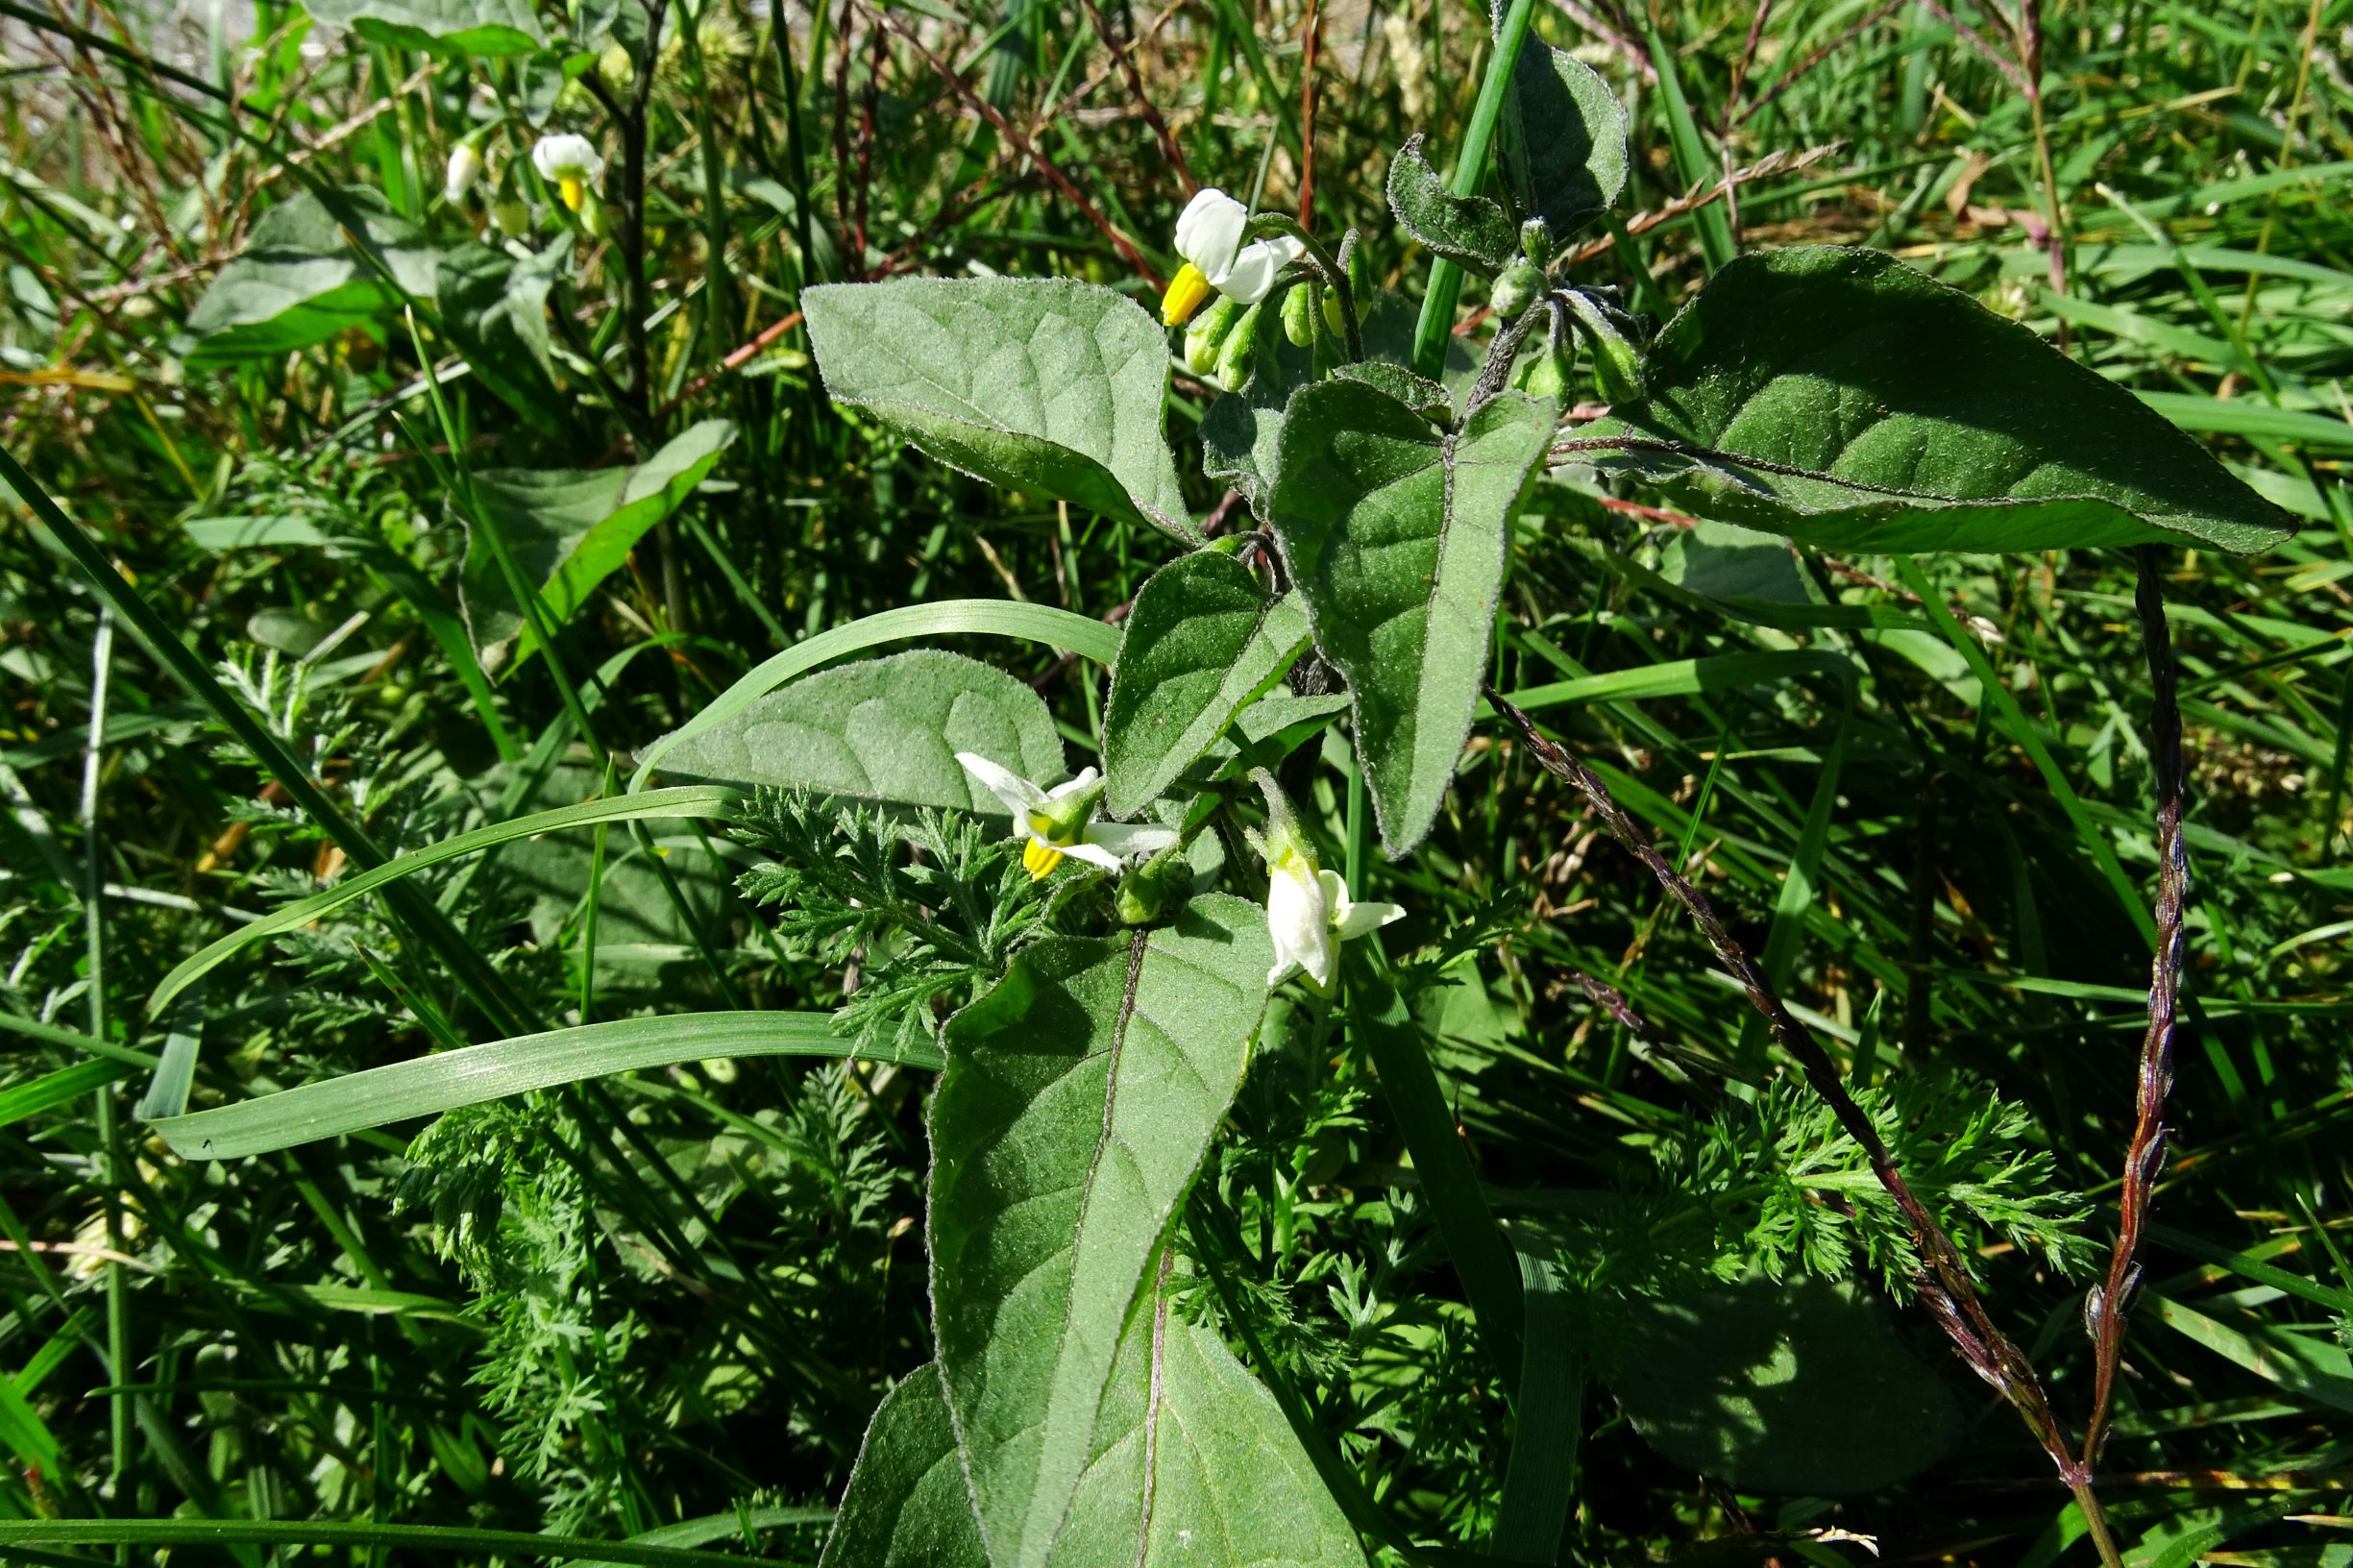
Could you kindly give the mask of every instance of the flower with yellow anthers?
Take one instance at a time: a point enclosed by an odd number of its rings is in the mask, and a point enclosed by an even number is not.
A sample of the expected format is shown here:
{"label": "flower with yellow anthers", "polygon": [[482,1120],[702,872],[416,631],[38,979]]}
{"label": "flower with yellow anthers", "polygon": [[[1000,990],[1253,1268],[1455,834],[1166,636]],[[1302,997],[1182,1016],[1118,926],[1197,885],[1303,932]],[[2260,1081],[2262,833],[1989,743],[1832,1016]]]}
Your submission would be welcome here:
{"label": "flower with yellow anthers", "polygon": [[1171,327],[1184,324],[1214,291],[1245,306],[1255,305],[1265,298],[1282,270],[1304,254],[1305,248],[1294,236],[1281,235],[1244,243],[1250,215],[1244,205],[1215,187],[1204,187],[1194,196],[1178,220],[1174,247],[1185,261],[1163,299],[1164,324]]}
{"label": "flower with yellow anthers", "polygon": [[1013,817],[1017,836],[1026,839],[1022,861],[1034,879],[1043,879],[1067,856],[1115,873],[1129,861],[1174,845],[1179,837],[1173,828],[1091,821],[1105,787],[1094,769],[1088,768],[1074,778],[1048,791],[980,755],[959,751],[956,759]]}
{"label": "flower with yellow anthers", "polygon": [[556,184],[562,203],[572,211],[579,211],[592,184],[602,176],[605,161],[593,144],[578,135],[559,134],[541,137],[533,147],[532,161],[542,178]]}
{"label": "flower with yellow anthers", "polygon": [[1270,775],[1261,769],[1255,775],[1268,800],[1269,817],[1265,835],[1254,838],[1266,862],[1269,879],[1267,917],[1276,958],[1267,979],[1270,988],[1302,971],[1318,991],[1329,991],[1336,975],[1339,947],[1344,941],[1370,933],[1404,917],[1407,911],[1393,903],[1352,901],[1342,876],[1318,866],[1285,799]]}

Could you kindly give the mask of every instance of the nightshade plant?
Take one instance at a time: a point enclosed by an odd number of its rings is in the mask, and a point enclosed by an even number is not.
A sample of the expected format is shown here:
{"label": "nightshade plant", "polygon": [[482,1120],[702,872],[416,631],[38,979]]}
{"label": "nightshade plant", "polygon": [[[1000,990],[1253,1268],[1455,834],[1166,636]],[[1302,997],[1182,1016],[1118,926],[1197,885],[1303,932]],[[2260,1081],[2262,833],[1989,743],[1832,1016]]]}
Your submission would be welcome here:
{"label": "nightshade plant", "polygon": [[[1871,251],[1802,247],[1733,259],[1658,331],[1563,268],[1573,238],[1610,210],[1628,170],[1622,110],[1586,67],[1529,37],[1525,0],[1500,18],[1495,66],[1451,182],[1409,139],[1386,172],[1394,222],[1439,259],[1419,308],[1374,287],[1357,243],[1202,191],[1173,237],[1185,263],[1156,313],[1123,293],[1073,280],[916,279],[808,288],[801,303],[828,392],[945,464],[1164,538],[1170,551],[1117,633],[1061,611],[974,601],[899,610],[812,638],[770,661],[641,757],[629,791],[380,861],[221,942],[175,969],[153,1000],[158,1013],[231,953],[439,862],[553,826],[716,817],[769,861],[741,882],[788,948],[864,966],[861,996],[837,1016],[724,1013],[537,1032],[480,966],[465,982],[515,1038],[241,1106],[179,1115],[186,1082],[149,1102],[176,1149],[216,1159],[625,1067],[762,1052],[867,1057],[936,1071],[925,1230],[935,1353],[875,1412],[822,1561],[966,1568],[1362,1563],[1371,1548],[1422,1559],[1314,1427],[1315,1395],[1257,1351],[1244,1281],[1194,1189],[1242,1090],[1273,993],[1368,1053],[1528,1454],[1572,1450],[1585,1357],[1568,1329],[1644,1321],[1711,1276],[1751,1290],[1864,1273],[1917,1305],[2029,1426],[2108,1561],[2118,1561],[2093,1486],[2142,1220],[2159,1166],[2186,882],[2172,674],[2152,553],[2171,544],[2256,552],[2287,535],[2282,516],[2137,400],[1960,293]],[[2141,551],[2162,815],[2150,1015],[2119,1244],[2090,1302],[2098,1401],[2080,1438],[1973,1280],[1974,1246],[1998,1238],[2080,1268],[2082,1218],[2009,1109],[1942,1085],[1858,1091],[1706,902],[1575,754],[1484,682],[1514,539],[1606,488],[1834,550],[1889,552],[2129,547]],[[1793,1068],[1659,1158],[1660,1187],[1556,1226],[1499,1224],[1472,1173],[1406,1001],[1418,973],[1382,944],[1396,908],[1358,898],[1293,808],[1332,765],[1395,859],[1423,844],[1482,719],[1570,785],[1700,928]],[[553,652],[552,627],[709,470],[729,429],[699,425],[628,471],[453,476],[472,525],[464,620],[487,665]],[[335,225],[366,241],[347,286],[459,301],[486,265],[500,307],[546,289],[530,262],[421,255],[400,224],[349,191],[286,202],[260,237],[297,247]],[[834,663],[892,641],[977,631],[1052,642],[1109,666],[1100,772],[1072,772],[1051,714],[1032,688],[980,662],[932,648]],[[1544,1459],[1514,1457],[1494,1535],[1499,1556],[1556,1561],[1569,1494]],[[1165,432],[1171,356],[1220,392],[1201,425],[1200,469],[1238,500],[1197,521]],[[1671,1376],[1603,1360],[1638,1429],[1702,1466]],[[521,369],[490,384],[530,409],[533,355],[481,352],[483,321],[529,339],[536,307],[445,318],[461,354]],[[204,334],[285,331],[239,303],[265,257],[225,274]],[[602,159],[557,138],[537,164],[577,212]],[[1812,1327],[1856,1321],[1856,1287],[1791,1286]],[[1457,331],[1463,273],[1486,282],[1483,333]],[[1929,1384],[1906,1430],[1933,1437],[1949,1415]],[[453,200],[480,174],[452,163]]]}

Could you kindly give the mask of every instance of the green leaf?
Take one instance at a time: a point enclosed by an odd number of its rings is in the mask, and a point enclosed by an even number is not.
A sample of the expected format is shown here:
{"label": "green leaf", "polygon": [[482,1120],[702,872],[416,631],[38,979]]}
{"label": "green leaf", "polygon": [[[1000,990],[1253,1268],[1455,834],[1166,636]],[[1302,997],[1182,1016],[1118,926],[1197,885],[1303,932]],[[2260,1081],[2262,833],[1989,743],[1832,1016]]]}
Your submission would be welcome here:
{"label": "green leaf", "polygon": [[1127,624],[1103,719],[1108,809],[1115,816],[1128,817],[1154,799],[1213,744],[1238,711],[1270,688],[1305,645],[1309,635],[1306,612],[1295,595],[1270,596],[1250,569],[1231,555],[1205,551],[1181,558],[1157,572],[1139,593]]}
{"label": "green leaf", "polygon": [[[496,527],[528,580],[538,583],[551,623],[560,626],[623,561],[641,537],[686,501],[737,434],[732,422],[714,418],[692,426],[641,464],[602,470],[489,470],[474,475],[472,489],[483,522]],[[461,601],[470,633],[487,671],[528,656],[536,645],[478,523],[472,527],[461,579]]]}
{"label": "green leaf", "polygon": [[1627,183],[1629,168],[1626,113],[1605,80],[1566,52],[1540,45],[1531,38],[1516,61],[1505,111],[1498,128],[1497,160],[1507,188],[1522,212],[1545,220],[1556,241],[1562,241],[1613,205]]}
{"label": "green leaf", "polygon": [[873,1414],[818,1568],[989,1568],[990,1560],[980,1535],[957,1453],[955,1434],[936,1364],[925,1363],[895,1385]]}
{"label": "green leaf", "polygon": [[1174,1310],[1164,1290],[1156,1289],[1128,1326],[1105,1398],[1088,1468],[1048,1560],[1053,1568],[1091,1568],[1096,1564],[1137,1564],[1139,1568],[1363,1568],[1365,1558],[1354,1531],[1271,1394],[1244,1368],[1213,1330]]}
{"label": "green leaf", "polygon": [[[944,1034],[948,1062],[930,1113],[933,1163],[927,1234],[940,1361],[977,1510],[995,1568],[1033,1568],[1046,1561],[1097,1441],[1097,1420],[1125,1326],[1172,1219],[1238,1086],[1264,1003],[1273,949],[1262,909],[1226,894],[1197,897],[1174,925],[1117,939],[1048,938],[1024,951],[996,989],[950,1020]],[[1113,1560],[1080,1554],[1071,1563]]]}
{"label": "green leaf", "polygon": [[1488,278],[1502,272],[1518,256],[1518,234],[1514,225],[1500,204],[1483,196],[1456,196],[1423,155],[1424,136],[1416,132],[1392,158],[1386,180],[1386,198],[1391,211],[1404,232],[1434,253]]}
{"label": "green leaf", "polygon": [[1449,427],[1455,422],[1457,410],[1453,396],[1444,386],[1401,366],[1376,359],[1339,365],[1332,372],[1336,379],[1357,381],[1373,387],[1435,423]]}
{"label": "green leaf", "polygon": [[810,788],[838,796],[999,815],[1003,807],[955,761],[956,751],[975,751],[1033,781],[1053,782],[1066,772],[1063,746],[1047,705],[1024,681],[963,655],[926,649],[842,666],[770,692],[719,724],[686,735],[665,749],[661,765],[665,777],[736,784]]}
{"label": "green leaf", "polygon": [[1876,1304],[1849,1282],[1752,1278],[1629,1302],[1628,1337],[1605,1380],[1642,1435],[1669,1458],[1749,1490],[1832,1495],[1874,1490],[1914,1474],[1940,1459],[1961,1434],[1960,1411],[1940,1379],[1899,1339]]}
{"label": "green leaf", "polygon": [[304,0],[305,9],[318,21],[331,27],[353,30],[371,41],[397,48],[494,56],[527,52],[546,44],[547,37],[527,0]]}
{"label": "green leaf", "polygon": [[567,232],[542,254],[521,260],[482,244],[469,242],[441,254],[434,282],[443,332],[464,355],[475,377],[534,428],[551,436],[562,433],[561,401],[554,382],[546,310],[548,294],[569,265],[572,237]]}
{"label": "green leaf", "polygon": [[187,317],[188,361],[197,365],[251,356],[280,355],[326,340],[399,303],[399,296],[354,248],[364,245],[409,294],[430,301],[434,296],[437,253],[416,226],[393,212],[380,192],[360,186],[337,190],[336,205],[356,226],[347,229],[316,194],[306,191],[270,208],[255,224],[244,250],[221,269]]}
{"label": "green leaf", "polygon": [[1116,659],[1119,634],[1099,621],[1054,607],[993,600],[965,600],[905,606],[876,613],[807,638],[766,660],[733,683],[682,726],[641,749],[628,791],[641,792],[658,766],[667,769],[667,756],[701,735],[729,724],[769,692],[821,664],[887,642],[967,633],[1020,638],[1067,649],[1109,668]]}
{"label": "green leaf", "polygon": [[808,330],[830,394],[838,401],[869,408],[930,455],[999,484],[1057,498],[1105,515],[1156,526],[1190,543],[1200,542],[1185,504],[1164,427],[1169,354],[1164,330],[1148,312],[1124,295],[1072,280],[903,279],[884,282],[814,286],[803,295]]}
{"label": "green leaf", "polygon": [[2022,551],[2185,540],[2241,552],[2262,551],[2289,537],[2294,524],[2138,399],[1968,297],[1877,252],[1808,246],[1741,257],[1723,269],[1664,331],[1645,360],[1645,401],[1583,429],[1575,450],[1625,452],[1610,463],[1654,480],[1670,497],[1717,518],[1851,551]]}
{"label": "green leaf", "polygon": [[1703,520],[1671,537],[1661,553],[1659,575],[1670,584],[1722,601],[1804,604],[1821,602],[1822,595],[1806,577],[1786,540],[1728,524]]}
{"label": "green leaf", "polygon": [[1275,529],[1312,621],[1319,649],[1343,673],[1353,692],[1355,737],[1389,855],[1402,856],[1421,841],[1436,814],[1469,729],[1492,637],[1510,517],[1555,429],[1555,405],[1509,391],[1477,410],[1457,431],[1440,433],[1412,409],[1365,384],[1331,380],[1296,396],[1285,424],[1274,503]]}
{"label": "green leaf", "polygon": [[865,1058],[936,1068],[940,1060],[924,1046],[901,1054],[870,1050],[834,1032],[831,1014],[766,1011],[706,1013],[617,1020],[517,1037],[400,1062],[193,1114],[156,1119],[151,1125],[184,1159],[214,1161],[268,1152],[537,1090],[622,1072],[709,1059],[785,1055]]}

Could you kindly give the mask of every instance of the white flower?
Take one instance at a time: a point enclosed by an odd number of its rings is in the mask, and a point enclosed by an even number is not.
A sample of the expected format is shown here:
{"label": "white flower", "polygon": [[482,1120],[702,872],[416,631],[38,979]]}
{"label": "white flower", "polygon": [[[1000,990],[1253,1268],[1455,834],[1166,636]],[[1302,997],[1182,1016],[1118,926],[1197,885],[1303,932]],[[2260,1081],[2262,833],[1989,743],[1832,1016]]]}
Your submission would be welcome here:
{"label": "white flower", "polygon": [[532,161],[542,178],[555,183],[565,206],[575,211],[580,208],[589,185],[602,176],[605,161],[593,144],[578,135],[559,134],[541,137],[533,147]]}
{"label": "white flower", "polygon": [[1266,859],[1269,876],[1268,923],[1276,956],[1267,980],[1270,988],[1302,971],[1318,991],[1328,991],[1336,977],[1340,944],[1351,938],[1365,935],[1404,917],[1406,910],[1392,903],[1352,900],[1341,875],[1319,868],[1269,774],[1258,778],[1269,801],[1268,832],[1260,846]]}
{"label": "white flower", "polygon": [[1172,326],[1187,321],[1213,289],[1249,306],[1264,299],[1282,269],[1305,254],[1305,246],[1294,236],[1281,235],[1244,243],[1249,214],[1244,205],[1215,187],[1205,187],[1195,194],[1178,220],[1174,245],[1185,263],[1164,298],[1164,322]]}
{"label": "white flower", "polygon": [[461,140],[453,148],[448,160],[445,177],[445,199],[452,207],[462,202],[482,172],[483,160],[480,151],[471,140]]}
{"label": "white flower", "polygon": [[1095,770],[1089,767],[1074,778],[1048,791],[978,754],[959,751],[956,759],[1013,817],[1017,835],[1027,839],[1022,860],[1034,878],[1042,879],[1067,855],[1116,873],[1130,860],[1173,846],[1179,835],[1170,828],[1091,821],[1103,790]]}

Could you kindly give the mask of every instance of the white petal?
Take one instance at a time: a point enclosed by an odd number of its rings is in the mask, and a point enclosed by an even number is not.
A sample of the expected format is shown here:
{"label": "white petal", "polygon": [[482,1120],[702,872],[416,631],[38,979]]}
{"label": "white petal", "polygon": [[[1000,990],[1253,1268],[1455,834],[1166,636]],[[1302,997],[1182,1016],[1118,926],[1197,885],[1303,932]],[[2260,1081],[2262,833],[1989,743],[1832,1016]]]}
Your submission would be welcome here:
{"label": "white petal", "polygon": [[1057,800],[1081,792],[1092,786],[1098,777],[1097,770],[1091,766],[1084,769],[1074,777],[1045,793],[1047,798]]}
{"label": "white petal", "polygon": [[1403,918],[1407,912],[1402,906],[1377,901],[1351,904],[1334,922],[1335,935],[1342,941],[1351,940],[1373,932]]}
{"label": "white petal", "polygon": [[1205,187],[1194,196],[1178,220],[1174,247],[1183,257],[1199,269],[1213,284],[1220,284],[1240,246],[1248,217],[1246,207],[1215,187]]}
{"label": "white petal", "polygon": [[534,145],[532,155],[534,166],[545,180],[570,178],[592,183],[601,176],[604,166],[602,157],[588,139],[576,135],[559,134],[541,137]]}
{"label": "white petal", "polygon": [[1174,845],[1180,837],[1175,829],[1146,824],[1127,824],[1106,821],[1090,823],[1084,831],[1085,844],[1099,846],[1117,856],[1131,858],[1156,853]]}
{"label": "white petal", "polygon": [[1071,844],[1052,845],[1066,855],[1115,873],[1124,869],[1124,857],[1098,844],[1083,841]]}
{"label": "white petal", "polygon": [[478,149],[471,143],[461,141],[453,150],[447,163],[445,179],[445,201],[453,205],[463,200],[482,171],[483,160]]}
{"label": "white petal", "polygon": [[1302,861],[1291,867],[1272,867],[1267,905],[1269,933],[1275,949],[1278,968],[1289,964],[1305,970],[1318,986],[1329,985],[1335,967],[1336,947],[1330,927],[1330,909],[1322,884]]}
{"label": "white petal", "polygon": [[1245,306],[1258,304],[1266,296],[1283,267],[1294,258],[1293,242],[1282,240],[1260,240],[1242,248],[1235,257],[1227,274],[1222,278],[1211,278],[1221,292]]}
{"label": "white petal", "polygon": [[1038,786],[976,753],[959,752],[955,756],[966,771],[981,783],[1019,823],[1025,823],[1026,814],[1032,809],[1044,803],[1046,796]]}

